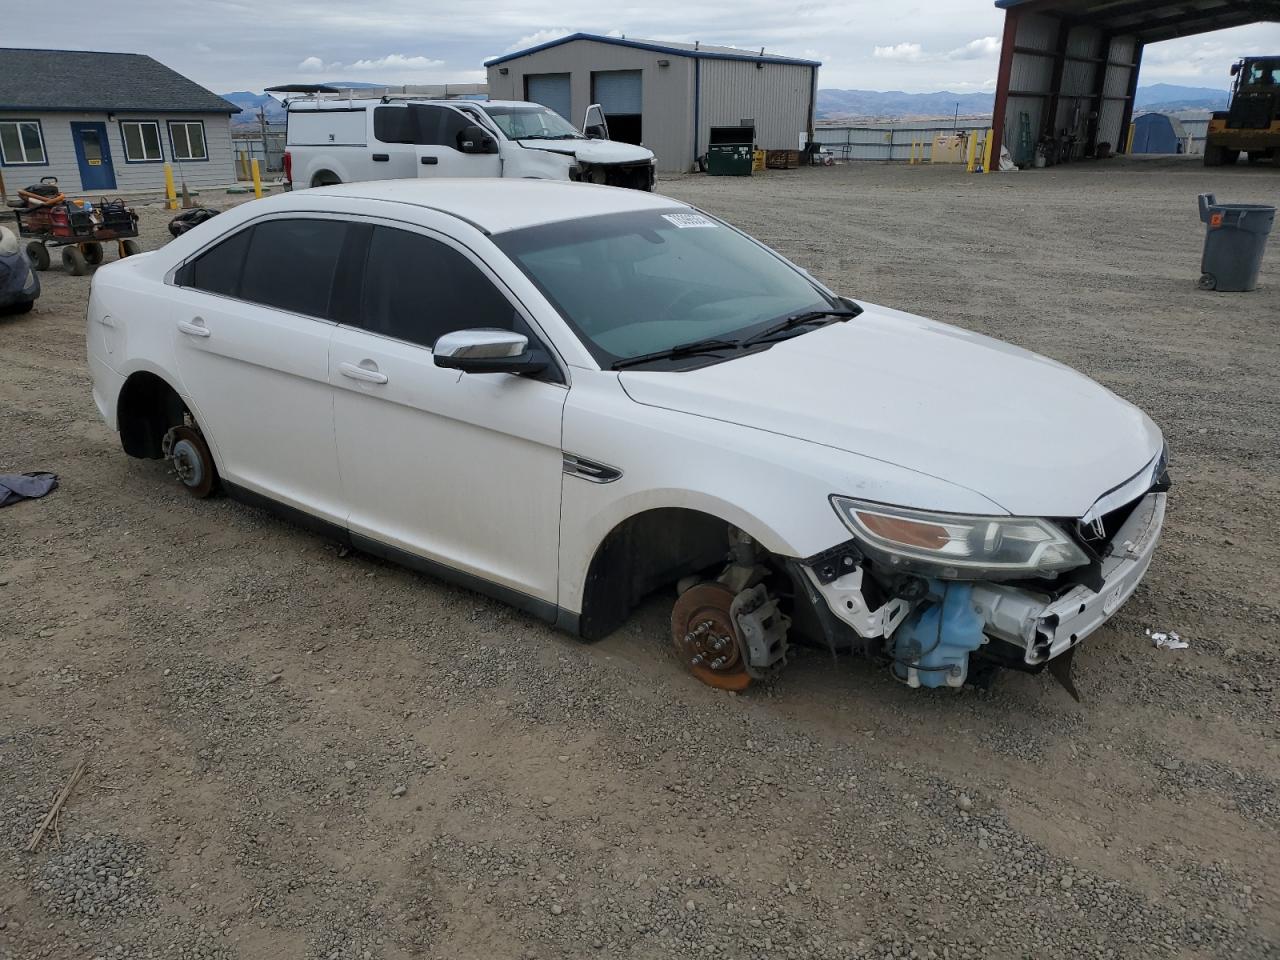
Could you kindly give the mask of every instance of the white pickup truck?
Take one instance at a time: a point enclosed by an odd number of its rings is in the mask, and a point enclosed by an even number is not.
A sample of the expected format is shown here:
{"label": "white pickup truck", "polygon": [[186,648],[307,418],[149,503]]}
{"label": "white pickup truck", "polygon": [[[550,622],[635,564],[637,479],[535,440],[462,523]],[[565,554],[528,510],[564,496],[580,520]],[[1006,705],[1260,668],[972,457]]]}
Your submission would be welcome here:
{"label": "white pickup truck", "polygon": [[[287,101],[288,119],[284,160],[285,178],[292,188],[386,179],[449,177],[569,180],[648,190],[654,189],[655,154],[643,147],[609,140],[607,125],[598,105],[587,110],[588,137],[555,112],[537,103],[509,101],[325,98],[323,90]],[[278,87],[270,90],[288,93],[302,88]]]}

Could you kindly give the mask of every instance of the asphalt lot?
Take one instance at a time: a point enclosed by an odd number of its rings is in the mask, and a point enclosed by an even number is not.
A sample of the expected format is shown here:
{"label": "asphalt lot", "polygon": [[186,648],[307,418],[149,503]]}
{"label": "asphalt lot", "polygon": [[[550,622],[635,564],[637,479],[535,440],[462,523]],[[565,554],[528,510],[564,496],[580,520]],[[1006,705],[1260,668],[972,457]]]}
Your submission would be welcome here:
{"label": "asphalt lot", "polygon": [[[86,280],[49,270],[37,311],[0,322],[0,472],[52,469],[63,481],[50,497],[0,510],[0,958],[231,958],[882,957],[1280,957],[1280,543],[1280,238],[1274,238],[1261,289],[1245,296],[1199,292],[1199,192],[1242,202],[1280,202],[1280,170],[1166,161],[1124,161],[981,178],[942,168],[870,165],[772,172],[749,179],[688,177],[659,184],[756,234],[843,292],[1004,338],[1079,368],[1148,411],[1167,433],[1175,478],[1164,542],[1143,588],[1076,656],[1079,705],[1046,676],[1002,675],[990,691],[910,692],[873,665],[804,652],[775,684],[734,697],[698,686],[668,655],[668,598],[655,598],[617,635],[588,647],[496,603],[358,554],[343,558],[316,537],[226,499],[191,501],[160,462],[129,460],[93,408],[84,358]],[[21,849],[81,757],[89,768],[38,854]],[[166,214],[144,206],[145,249],[164,243]],[[1146,630],[1177,630],[1188,650],[1155,650]],[[1001,443],[974,424],[974,444]]]}

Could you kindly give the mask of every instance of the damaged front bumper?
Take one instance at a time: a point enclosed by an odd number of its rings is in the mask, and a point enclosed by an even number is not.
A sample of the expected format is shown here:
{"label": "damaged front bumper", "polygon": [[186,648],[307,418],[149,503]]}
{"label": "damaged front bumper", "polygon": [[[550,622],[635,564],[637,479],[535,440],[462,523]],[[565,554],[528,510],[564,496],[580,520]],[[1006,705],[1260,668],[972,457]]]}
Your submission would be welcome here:
{"label": "damaged front bumper", "polygon": [[1132,595],[1148,570],[1163,527],[1167,494],[1156,492],[1147,494],[1111,540],[1111,553],[1101,561],[1102,588],[1096,592],[1085,586],[1077,586],[1056,599],[1040,596],[1013,585],[982,583],[974,585],[972,598],[985,623],[985,631],[989,636],[1021,648],[1026,666],[1036,667],[1070,650],[1104,624]]}
{"label": "damaged front bumper", "polygon": [[649,161],[621,164],[594,164],[580,160],[570,170],[570,178],[576,182],[584,182],[647,191],[653,191],[656,180],[656,168],[654,163]]}
{"label": "damaged front bumper", "polygon": [[826,642],[833,649],[855,649],[873,656],[881,653],[894,661],[897,674],[912,686],[961,686],[966,679],[969,654],[982,649],[983,658],[1033,671],[1073,649],[1109,619],[1132,595],[1149,567],[1163,527],[1167,495],[1159,490],[1144,495],[1112,538],[1106,556],[1101,559],[1095,587],[1076,585],[1054,594],[1042,593],[1028,584],[929,580],[930,592],[914,597],[883,598],[878,590],[868,588],[866,566],[838,550],[793,568],[793,577],[806,594]]}

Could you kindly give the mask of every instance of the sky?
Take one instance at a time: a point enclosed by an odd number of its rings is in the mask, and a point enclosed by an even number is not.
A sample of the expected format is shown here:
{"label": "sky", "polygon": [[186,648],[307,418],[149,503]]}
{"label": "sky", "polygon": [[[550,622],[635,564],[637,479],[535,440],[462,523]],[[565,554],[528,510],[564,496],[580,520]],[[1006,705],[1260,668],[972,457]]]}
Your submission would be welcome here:
{"label": "sky", "polygon": [[[24,36],[22,41],[75,48],[146,53],[220,94],[288,82],[358,80],[390,84],[484,81],[483,60],[574,32],[731,45],[823,61],[820,86],[880,90],[977,92],[994,88],[1003,16],[989,0],[900,0],[896,2],[739,0],[735,2],[664,0],[606,2],[578,0],[503,0],[499,3],[453,0],[449,4],[422,0],[274,0],[250,3],[232,0],[118,0],[104,17],[100,0],[68,0],[59,6],[59,23],[93,24],[91,29]],[[1280,24],[1260,24],[1151,46],[1145,57],[1141,83],[1164,82],[1226,89],[1229,65],[1242,55],[1280,53]]]}

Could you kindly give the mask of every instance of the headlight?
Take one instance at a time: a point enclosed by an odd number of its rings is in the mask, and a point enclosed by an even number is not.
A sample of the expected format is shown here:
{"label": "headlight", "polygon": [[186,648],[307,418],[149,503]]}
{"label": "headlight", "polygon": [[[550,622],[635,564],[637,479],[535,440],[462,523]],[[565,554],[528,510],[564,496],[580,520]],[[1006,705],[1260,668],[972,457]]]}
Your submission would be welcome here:
{"label": "headlight", "polygon": [[890,567],[919,572],[945,579],[1006,579],[1050,576],[1089,563],[1089,558],[1066,533],[1046,520],[1033,518],[989,517],[928,512],[866,502],[833,495],[830,500],[840,517],[869,555]]}

